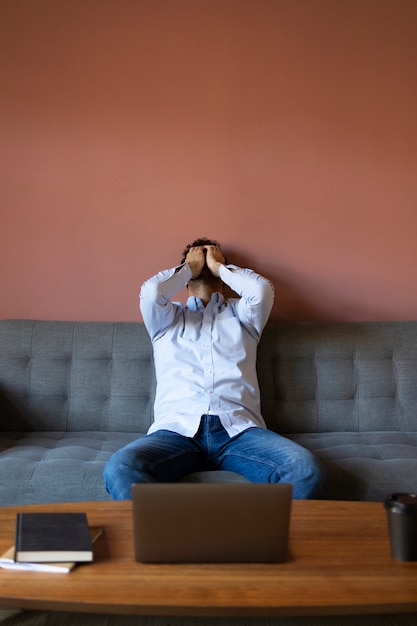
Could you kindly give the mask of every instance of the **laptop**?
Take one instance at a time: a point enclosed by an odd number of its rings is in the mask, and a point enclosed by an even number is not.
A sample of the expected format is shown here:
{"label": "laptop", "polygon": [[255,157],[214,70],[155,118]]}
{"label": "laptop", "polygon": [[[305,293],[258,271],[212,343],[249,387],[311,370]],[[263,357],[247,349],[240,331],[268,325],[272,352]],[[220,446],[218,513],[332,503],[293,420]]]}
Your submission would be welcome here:
{"label": "laptop", "polygon": [[292,495],[292,484],[266,484],[243,482],[239,483],[144,483],[132,485],[133,520],[135,560],[147,563],[266,563],[285,561],[287,557],[288,541]]}

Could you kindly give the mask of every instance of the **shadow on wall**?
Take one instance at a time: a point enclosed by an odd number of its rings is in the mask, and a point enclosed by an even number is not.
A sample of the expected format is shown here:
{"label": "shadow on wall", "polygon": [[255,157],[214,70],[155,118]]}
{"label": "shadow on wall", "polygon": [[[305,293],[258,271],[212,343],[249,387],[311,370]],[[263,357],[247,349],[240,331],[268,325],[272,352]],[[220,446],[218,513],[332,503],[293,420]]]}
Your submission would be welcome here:
{"label": "shadow on wall", "polygon": [[[356,301],[345,300],[341,294],[327,294],[325,288],[321,283],[312,284],[302,275],[293,273],[286,268],[281,269],[252,259],[239,251],[227,248],[226,252],[228,261],[241,267],[251,268],[269,279],[275,287],[275,300],[270,320],[277,321],[298,321],[302,322],[327,321],[358,321],[358,311],[361,321],[379,319],[382,311],[372,310]],[[235,294],[225,291],[226,296]]]}

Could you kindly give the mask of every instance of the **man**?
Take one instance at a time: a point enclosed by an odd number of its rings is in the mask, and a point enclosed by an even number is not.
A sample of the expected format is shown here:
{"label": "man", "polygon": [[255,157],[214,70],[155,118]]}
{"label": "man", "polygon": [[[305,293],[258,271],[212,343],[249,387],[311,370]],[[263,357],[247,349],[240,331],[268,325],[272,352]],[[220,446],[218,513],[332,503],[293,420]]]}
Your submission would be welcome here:
{"label": "man", "polygon": [[[311,453],[297,444],[267,429],[260,412],[260,396],[256,371],[257,346],[271,311],[275,291],[269,281],[253,271],[226,264],[220,245],[214,240],[198,239],[186,248],[181,266],[159,272],[143,284],[140,294],[140,303],[143,319],[153,344],[157,384],[153,423],[147,434],[116,452],[107,463],[104,474],[107,488],[113,499],[129,499],[132,482],[174,482],[193,472],[211,469],[234,471],[254,482],[288,482],[293,484],[293,498],[312,498],[320,494],[324,479],[322,467]],[[170,300],[184,285],[189,291],[186,305]],[[241,297],[225,299],[222,293],[224,283]]]}

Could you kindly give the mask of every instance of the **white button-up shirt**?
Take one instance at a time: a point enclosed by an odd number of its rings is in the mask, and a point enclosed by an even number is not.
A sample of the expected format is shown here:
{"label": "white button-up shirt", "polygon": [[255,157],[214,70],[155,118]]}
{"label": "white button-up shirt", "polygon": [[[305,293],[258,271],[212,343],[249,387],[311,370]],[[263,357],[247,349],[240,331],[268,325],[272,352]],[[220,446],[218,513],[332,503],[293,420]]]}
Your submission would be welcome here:
{"label": "white button-up shirt", "polygon": [[164,428],[190,437],[196,435],[202,415],[211,413],[219,416],[222,424],[231,437],[251,426],[266,427],[260,411],[260,396],[256,370],[257,345],[272,308],[274,293],[272,283],[253,271],[230,265],[221,267],[220,278],[240,297],[225,300],[221,293],[213,293],[210,301],[205,307],[199,298],[189,296],[186,305],[171,301],[171,297],[191,279],[191,270],[186,262],[181,268],[174,268],[160,272],[143,284],[140,293],[140,305],[143,318],[153,344],[157,384],[154,411],[154,421],[148,433]]}

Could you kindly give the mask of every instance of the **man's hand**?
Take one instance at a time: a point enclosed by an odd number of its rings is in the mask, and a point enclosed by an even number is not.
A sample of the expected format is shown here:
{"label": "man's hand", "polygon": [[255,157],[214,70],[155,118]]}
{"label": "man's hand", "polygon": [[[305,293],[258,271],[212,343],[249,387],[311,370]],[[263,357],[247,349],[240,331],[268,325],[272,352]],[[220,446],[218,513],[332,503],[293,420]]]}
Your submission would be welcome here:
{"label": "man's hand", "polygon": [[185,261],[189,266],[192,273],[192,279],[198,278],[204,266],[206,258],[204,251],[205,246],[199,246],[195,247],[191,247],[188,252]]}
{"label": "man's hand", "polygon": [[198,278],[206,262],[209,271],[215,276],[220,277],[220,268],[222,264],[224,264],[225,259],[219,247],[212,245],[191,247],[187,255],[185,260],[188,264],[192,273],[192,279]]}
{"label": "man's hand", "polygon": [[219,247],[212,245],[206,245],[204,247],[206,251],[206,259],[207,265],[213,275],[220,278],[220,267],[225,263],[225,259]]}

